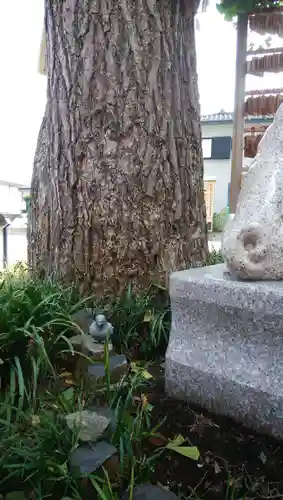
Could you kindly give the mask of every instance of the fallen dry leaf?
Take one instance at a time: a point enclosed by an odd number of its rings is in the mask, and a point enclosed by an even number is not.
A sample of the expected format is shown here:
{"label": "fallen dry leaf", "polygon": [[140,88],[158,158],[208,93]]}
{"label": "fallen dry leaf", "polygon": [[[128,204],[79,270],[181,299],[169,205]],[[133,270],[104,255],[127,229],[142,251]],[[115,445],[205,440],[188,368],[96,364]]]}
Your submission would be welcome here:
{"label": "fallen dry leaf", "polygon": [[157,433],[149,437],[149,442],[154,446],[158,447],[165,446],[168,442],[168,440],[163,436],[162,435]]}
{"label": "fallen dry leaf", "polygon": [[64,381],[66,385],[74,385],[74,381],[71,379],[65,379]]}

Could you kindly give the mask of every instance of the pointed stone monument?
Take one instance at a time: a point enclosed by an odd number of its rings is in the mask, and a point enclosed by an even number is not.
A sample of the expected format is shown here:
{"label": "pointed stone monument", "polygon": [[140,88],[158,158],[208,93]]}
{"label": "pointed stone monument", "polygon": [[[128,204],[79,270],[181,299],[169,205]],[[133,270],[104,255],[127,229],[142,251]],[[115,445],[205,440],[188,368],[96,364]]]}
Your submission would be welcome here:
{"label": "pointed stone monument", "polygon": [[282,228],[283,218],[283,104],[281,104],[275,116],[273,124],[268,128],[259,144],[257,155],[254,159],[245,177],[244,184],[240,193],[235,216],[226,226],[223,237],[222,252],[230,272],[236,278],[252,280],[283,280],[283,232]]}

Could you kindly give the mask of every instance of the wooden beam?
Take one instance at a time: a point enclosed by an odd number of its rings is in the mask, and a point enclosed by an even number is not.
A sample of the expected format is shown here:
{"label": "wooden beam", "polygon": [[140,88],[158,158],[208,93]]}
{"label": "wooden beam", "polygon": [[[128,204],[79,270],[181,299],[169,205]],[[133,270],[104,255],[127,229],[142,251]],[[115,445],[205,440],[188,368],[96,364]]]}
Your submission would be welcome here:
{"label": "wooden beam", "polygon": [[251,50],[247,51],[247,55],[249,56],[260,55],[274,54],[283,52],[283,45],[282,47],[272,48],[265,48],[267,49],[260,48],[255,50]]}
{"label": "wooden beam", "polygon": [[275,7],[263,7],[250,12],[249,11],[249,16],[256,16],[260,15],[262,16],[266,16],[279,13],[282,14],[283,10],[283,8],[282,6],[279,6]]}
{"label": "wooden beam", "polygon": [[235,213],[236,209],[238,196],[241,188],[242,167],[244,143],[244,128],[245,106],[245,91],[246,69],[247,33],[248,34],[248,14],[238,14],[237,31],[237,43],[236,66],[235,86],[234,109],[233,132],[232,152],[231,171],[230,196],[230,213]]}
{"label": "wooden beam", "polygon": [[275,94],[276,95],[283,93],[283,88],[274,88],[272,89],[254,90],[246,91],[245,94],[246,98],[248,96],[252,97],[253,96],[262,96]]}

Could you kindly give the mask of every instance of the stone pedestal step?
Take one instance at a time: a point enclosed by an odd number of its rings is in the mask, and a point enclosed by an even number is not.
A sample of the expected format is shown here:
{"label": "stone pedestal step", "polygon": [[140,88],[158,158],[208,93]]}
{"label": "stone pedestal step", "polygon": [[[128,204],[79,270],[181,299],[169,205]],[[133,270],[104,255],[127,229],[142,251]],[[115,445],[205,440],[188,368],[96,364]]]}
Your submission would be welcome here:
{"label": "stone pedestal step", "polygon": [[253,428],[283,439],[283,282],[246,282],[234,281],[226,271],[225,265],[221,265],[189,270],[172,274],[170,282],[170,291],[172,311],[172,324],[169,344],[166,357],[166,384],[167,392],[176,397],[190,401],[217,413],[229,416]]}

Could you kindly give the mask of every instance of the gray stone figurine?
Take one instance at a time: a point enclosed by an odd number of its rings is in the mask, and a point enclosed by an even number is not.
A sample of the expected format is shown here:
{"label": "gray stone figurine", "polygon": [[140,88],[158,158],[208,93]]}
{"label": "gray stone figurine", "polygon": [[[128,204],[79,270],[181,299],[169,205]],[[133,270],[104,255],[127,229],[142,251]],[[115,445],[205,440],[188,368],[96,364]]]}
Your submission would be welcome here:
{"label": "gray stone figurine", "polygon": [[109,341],[113,333],[113,326],[108,322],[107,321],[104,315],[100,314],[98,314],[95,318],[95,319],[92,323],[89,328],[89,333],[96,342],[105,343],[108,339]]}

